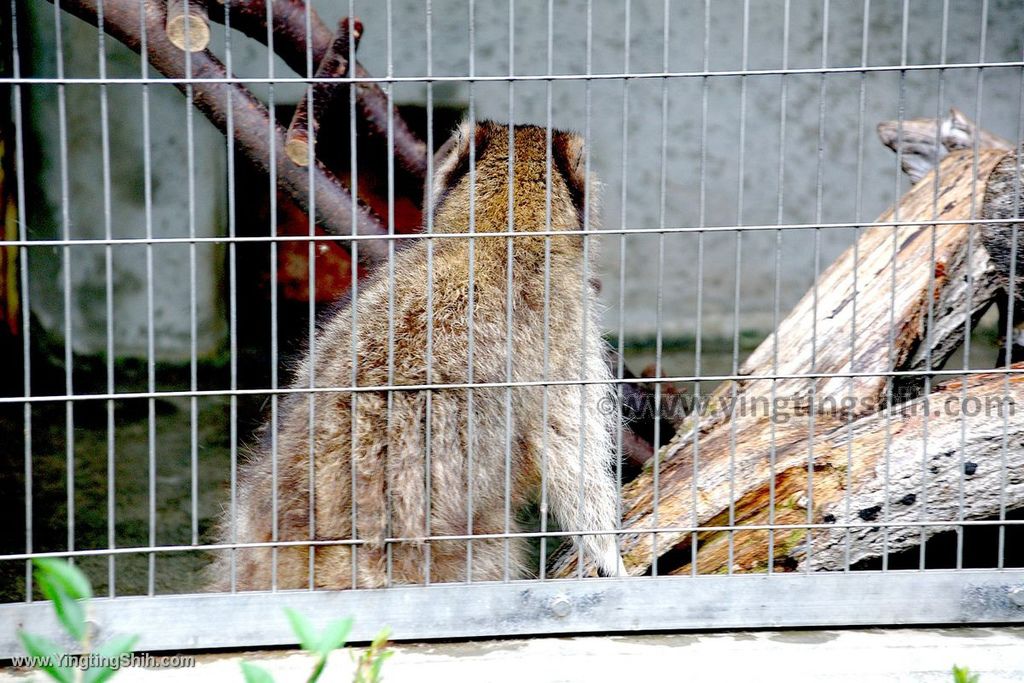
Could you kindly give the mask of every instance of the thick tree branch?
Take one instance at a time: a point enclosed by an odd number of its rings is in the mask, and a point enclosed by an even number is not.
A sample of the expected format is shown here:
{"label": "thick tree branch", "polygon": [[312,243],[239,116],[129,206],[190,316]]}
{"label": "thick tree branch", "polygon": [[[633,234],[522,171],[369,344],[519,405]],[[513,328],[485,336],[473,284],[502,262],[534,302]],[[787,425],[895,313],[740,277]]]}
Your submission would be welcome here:
{"label": "thick tree branch", "polygon": [[[311,73],[307,60],[306,5],[300,0],[275,0],[271,4],[274,50],[297,74],[304,75]],[[267,44],[267,12],[265,0],[210,0],[209,12],[212,21],[224,23],[226,8],[230,10],[230,25],[244,34],[262,43]],[[391,127],[396,161],[417,178],[425,179],[427,150],[425,145],[407,126],[395,107],[391,106]],[[356,83],[357,106],[373,134],[383,139],[387,137],[389,124],[388,97],[377,82]],[[309,48],[312,59],[312,74],[316,71],[334,42],[335,36],[314,11],[309,8]],[[358,78],[371,78],[368,73],[357,60],[352,74]]]}
{"label": "thick tree branch", "polygon": [[[384,234],[384,229],[376,218],[357,203],[334,175],[318,163],[312,170],[295,165],[283,152],[285,132],[281,125],[271,125],[267,108],[246,89],[235,83],[195,81],[190,83],[194,105],[222,131],[227,133],[227,112],[232,112],[234,138],[241,151],[264,170],[270,171],[271,149],[283,151],[274,155],[274,172],[280,187],[305,211],[311,210],[309,183],[311,174],[317,222],[329,233],[337,235],[353,234],[366,235]],[[186,78],[186,54],[172,44],[165,33],[165,5],[155,0],[141,2],[144,13],[140,15],[140,3],[135,0],[104,0],[104,31],[138,53],[141,48],[141,31],[146,31],[147,61],[159,72],[169,78]],[[208,51],[190,53],[191,78],[200,79],[220,79],[228,77],[224,65]],[[65,10],[92,24],[97,25],[97,0],[78,0],[62,5]],[[359,249],[360,258],[369,266],[386,259],[387,248],[383,241],[365,240]],[[178,83],[177,87],[184,92],[187,84]],[[351,222],[354,211],[355,225]]]}
{"label": "thick tree branch", "polygon": [[[304,97],[299,101],[287,133],[285,151],[296,165],[305,166],[309,164],[309,146],[313,146],[315,151],[316,137],[322,118],[340,87],[336,84],[325,82],[317,82],[312,85],[311,98]],[[351,23],[347,17],[340,21],[335,38],[328,52],[320,62],[314,75],[318,78],[345,77],[349,70],[348,56],[350,44],[354,42],[356,48],[362,32],[362,24],[357,20]],[[308,111],[310,98],[312,102],[312,112]]]}

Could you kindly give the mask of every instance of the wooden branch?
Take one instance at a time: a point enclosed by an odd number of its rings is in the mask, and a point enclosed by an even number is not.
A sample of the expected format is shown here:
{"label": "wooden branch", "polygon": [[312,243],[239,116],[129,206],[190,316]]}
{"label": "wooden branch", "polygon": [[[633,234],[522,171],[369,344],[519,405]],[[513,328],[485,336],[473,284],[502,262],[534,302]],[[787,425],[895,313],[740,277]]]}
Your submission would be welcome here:
{"label": "wooden branch", "polygon": [[[698,534],[697,573],[764,571],[770,559],[775,566],[817,570],[841,570],[854,563],[915,547],[934,534],[954,528],[948,521],[986,519],[1024,504],[1024,423],[1016,413],[1024,407],[1024,376],[993,373],[945,384],[928,396],[861,419],[819,434],[810,442],[805,438],[777,450],[774,481],[763,476],[762,485],[746,492],[733,505],[735,525],[765,525],[836,524],[833,530],[784,529],[774,532],[770,553],[768,531],[711,531]],[[924,522],[939,522],[933,526],[877,527],[866,523]],[[689,556],[689,535],[675,551]],[[692,570],[689,561],[671,570],[684,575]],[[728,523],[722,515],[708,524]],[[775,483],[771,502],[768,481]]]}
{"label": "wooden branch", "polygon": [[976,143],[979,149],[1012,150],[1012,144],[1001,137],[979,128],[964,113],[952,107],[948,116],[942,119],[921,118],[899,121],[888,121],[877,124],[877,132],[883,144],[899,154],[903,171],[916,183],[930,171],[949,153],[956,150],[973,149]]}
{"label": "wooden branch", "polygon": [[[275,52],[299,75],[314,73],[330,49],[335,37],[315,12],[310,8],[310,26],[308,47],[312,62],[311,69],[307,65],[306,6],[301,0],[275,0],[271,5]],[[426,145],[407,126],[395,106],[390,107],[392,136],[396,161],[416,178],[425,180],[427,156]],[[381,138],[387,137],[389,110],[387,96],[376,81],[356,83],[357,105],[372,134]],[[235,0],[230,3],[230,25],[248,36],[263,43],[267,43],[267,13],[265,0]],[[210,4],[210,19],[219,23],[225,23],[225,0],[212,0]],[[372,78],[357,60],[353,76],[361,79]]]}
{"label": "wooden branch", "polygon": [[210,32],[205,4],[199,0],[168,0],[165,29],[167,37],[175,46],[184,51],[197,52],[205,50],[209,43],[210,37]]}
{"label": "wooden branch", "polygon": [[[223,132],[227,132],[227,112],[231,111],[236,144],[245,155],[264,170],[270,171],[270,145],[283,150],[285,131],[280,125],[271,126],[267,108],[247,90],[236,83],[212,82],[201,79],[224,79],[228,75],[221,61],[207,51],[191,53],[191,89],[195,106]],[[165,17],[164,4],[155,0],[144,0],[142,4],[144,14],[140,16],[140,3],[135,0],[102,0],[104,4],[104,31],[138,53],[141,47],[140,26],[144,20],[147,36],[147,60],[157,71],[169,78],[185,78],[185,56],[164,34]],[[305,211],[310,211],[309,181],[312,174],[317,223],[332,235],[353,234],[352,215],[353,199],[337,178],[323,166],[316,164],[312,170],[296,166],[285,154],[276,154],[274,170],[281,188]],[[386,232],[376,218],[356,203],[354,232],[360,235],[378,235]],[[386,259],[387,249],[384,241],[364,240],[358,250],[361,261],[370,267]],[[94,25],[97,21],[96,6],[98,0],[77,0],[74,4],[61,5],[65,10]],[[183,91],[187,88],[183,82],[176,86]]]}
{"label": "wooden branch", "polygon": [[[299,166],[307,166],[310,158],[310,142],[315,148],[316,136],[323,115],[332,101],[334,94],[340,89],[336,83],[316,82],[311,86],[312,116],[307,110],[309,98],[303,97],[298,103],[286,136],[285,150],[291,160]],[[345,77],[348,72],[348,57],[350,53],[350,40],[355,43],[353,50],[358,48],[358,43],[362,33],[362,24],[356,19],[350,30],[350,19],[346,17],[341,19],[331,47],[320,62],[315,74],[315,78],[336,78]]]}
{"label": "wooden branch", "polygon": [[[1000,292],[996,267],[974,233],[982,233],[982,227],[956,223],[949,225],[878,225],[864,230],[855,246],[842,255],[821,277],[776,330],[743,364],[739,373],[752,378],[720,385],[705,405],[684,421],[674,439],[659,452],[655,463],[623,489],[623,526],[632,532],[623,538],[624,560],[633,573],[645,573],[657,558],[673,557],[660,572],[672,570],[692,540],[689,531],[658,533],[656,546],[643,528],[724,524],[741,514],[755,514],[737,507],[754,492],[770,489],[772,466],[787,452],[807,466],[817,438],[841,428],[847,421],[875,413],[890,401],[898,404],[921,389],[922,379],[894,382],[887,377],[890,370],[922,369],[921,359],[930,359],[932,368],[939,368],[962,341],[965,332]],[[987,150],[975,157],[972,151],[951,152],[936,169],[938,189],[932,176],[914,186],[897,207],[900,219],[912,222],[967,220],[981,203],[989,173],[1007,153]],[[572,561],[564,560],[555,569],[556,575],[571,573]],[[880,216],[879,223],[894,222],[895,209]],[[658,481],[657,506],[654,493],[655,467]],[[839,375],[807,378],[808,374]]]}
{"label": "wooden branch", "polygon": [[[274,40],[274,52],[279,56],[299,75],[313,74],[335,38],[312,6],[308,6],[303,0],[274,0],[269,4]],[[209,17],[214,22],[224,24],[229,20],[232,28],[266,45],[268,9],[264,0],[208,0]],[[311,40],[307,43],[306,19],[308,10]],[[311,51],[311,68],[307,68],[307,50]],[[224,16],[230,10],[230,17]]]}

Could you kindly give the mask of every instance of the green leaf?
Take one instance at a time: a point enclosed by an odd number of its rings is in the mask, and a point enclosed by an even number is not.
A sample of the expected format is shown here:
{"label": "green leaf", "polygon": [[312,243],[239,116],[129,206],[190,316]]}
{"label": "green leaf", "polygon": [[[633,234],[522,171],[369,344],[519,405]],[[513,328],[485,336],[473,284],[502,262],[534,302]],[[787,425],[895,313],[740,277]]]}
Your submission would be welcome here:
{"label": "green leaf", "polygon": [[953,676],[955,683],[978,683],[980,676],[977,674],[972,674],[968,667],[959,667],[954,665],[952,669]]}
{"label": "green leaf", "polygon": [[73,671],[68,667],[57,666],[62,654],[59,646],[45,638],[19,629],[18,636],[28,655],[37,658],[42,662],[48,662],[37,667],[53,679],[62,683],[73,683]]}
{"label": "green leaf", "polygon": [[78,642],[82,642],[86,632],[85,613],[83,604],[67,593],[62,583],[49,581],[52,577],[40,575],[38,583],[45,597],[53,602],[57,618],[71,636]]}
{"label": "green leaf", "polygon": [[317,644],[318,640],[315,629],[310,621],[303,615],[297,611],[285,606],[284,611],[291,625],[293,631],[299,639],[299,643],[302,649],[313,652],[317,650]]}
{"label": "green leaf", "polygon": [[327,625],[319,640],[316,651],[325,657],[332,651],[340,648],[345,645],[354,620],[350,617],[335,621]]}
{"label": "green leaf", "polygon": [[378,654],[371,667],[370,678],[371,683],[377,683],[380,679],[380,670],[384,662],[394,654],[394,650],[387,650]]}
{"label": "green leaf", "polygon": [[[113,660],[130,653],[138,639],[137,635],[114,636],[95,651],[95,653],[105,659]],[[84,683],[102,683],[112,677],[119,670],[110,666],[86,670],[84,677]]]}
{"label": "green leaf", "polygon": [[66,561],[54,558],[37,558],[32,561],[36,569],[36,576],[38,580],[45,576],[50,579],[52,583],[62,586],[65,592],[74,599],[87,599],[92,597],[90,584],[86,576],[76,567]]}
{"label": "green leaf", "polygon": [[246,683],[274,683],[274,678],[267,670],[243,660],[241,667]]}

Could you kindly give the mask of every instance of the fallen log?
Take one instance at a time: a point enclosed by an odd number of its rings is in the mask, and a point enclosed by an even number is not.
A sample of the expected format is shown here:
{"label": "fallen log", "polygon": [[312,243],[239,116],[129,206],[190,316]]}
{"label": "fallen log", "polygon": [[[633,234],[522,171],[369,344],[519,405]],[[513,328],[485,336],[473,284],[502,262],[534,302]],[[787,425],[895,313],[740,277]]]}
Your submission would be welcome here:
{"label": "fallen log", "polygon": [[[722,383],[688,419],[645,471],[623,489],[623,557],[630,574],[690,572],[693,548],[699,548],[699,571],[763,571],[769,566],[826,568],[803,558],[797,550],[809,537],[806,529],[742,531],[696,530],[751,522],[766,525],[791,523],[814,524],[824,518],[829,491],[841,491],[852,500],[864,500],[876,494],[864,476],[852,482],[861,488],[837,488],[824,477],[835,468],[830,443],[844,443],[845,456],[862,468],[892,457],[892,432],[911,428],[877,411],[896,405],[911,406],[921,392],[931,390],[928,369],[940,369],[1005,285],[1005,275],[983,245],[983,240],[1006,241],[1011,236],[968,221],[979,219],[990,173],[1008,153],[1003,150],[961,150],[950,153],[892,209],[859,235],[858,241],[825,272],[774,333],[754,351],[739,370],[750,379]],[[987,433],[1004,434],[1004,418],[985,416],[973,424],[966,447]],[[575,573],[575,559],[567,554],[556,559],[554,576]],[[1007,489],[1010,508],[1024,505],[1024,490]],[[1010,450],[1021,450],[1013,439],[1021,419],[1010,417]],[[908,435],[905,450],[923,461],[920,438],[914,452]],[[970,515],[992,510],[984,505],[965,508]],[[958,417],[946,415],[942,419],[960,429]],[[982,442],[971,458],[986,453]],[[934,496],[949,496],[942,488]]]}
{"label": "fallen log", "polygon": [[[842,570],[856,562],[919,546],[932,535],[955,527],[954,521],[995,518],[1009,506],[1024,504],[1024,423],[1018,411],[1024,410],[1024,374],[991,373],[943,384],[930,394],[819,434],[810,445],[804,439],[778,448],[773,479],[762,462],[762,484],[735,501],[734,530],[699,532],[696,573],[763,571],[768,566],[814,570]],[[786,525],[773,533],[765,529],[743,531],[743,526]],[[687,574],[694,570],[689,561],[672,569],[672,573]],[[726,519],[710,519],[706,526],[725,525]],[[676,552],[689,552],[688,537]],[[799,528],[809,523],[832,528]]]}

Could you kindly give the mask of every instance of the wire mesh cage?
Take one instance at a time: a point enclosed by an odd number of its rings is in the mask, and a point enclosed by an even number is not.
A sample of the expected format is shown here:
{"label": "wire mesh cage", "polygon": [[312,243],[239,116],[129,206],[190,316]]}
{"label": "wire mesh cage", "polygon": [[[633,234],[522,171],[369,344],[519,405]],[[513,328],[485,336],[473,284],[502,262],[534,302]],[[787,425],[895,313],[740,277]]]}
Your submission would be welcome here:
{"label": "wire mesh cage", "polygon": [[3,129],[5,348],[16,359],[1,396],[4,448],[1,655],[18,652],[17,629],[52,630],[31,569],[35,557],[70,559],[93,581],[97,628],[142,632],[141,648],[153,650],[290,643],[286,620],[267,617],[292,604],[314,615],[357,614],[355,640],[390,625],[396,638],[732,627],[1021,621],[1024,617],[1024,443],[1019,229],[1024,101],[1023,7],[1013,2],[624,1],[512,2],[453,0],[321,3],[298,0],[12,0],[6,11],[3,82],[11,103]]}

